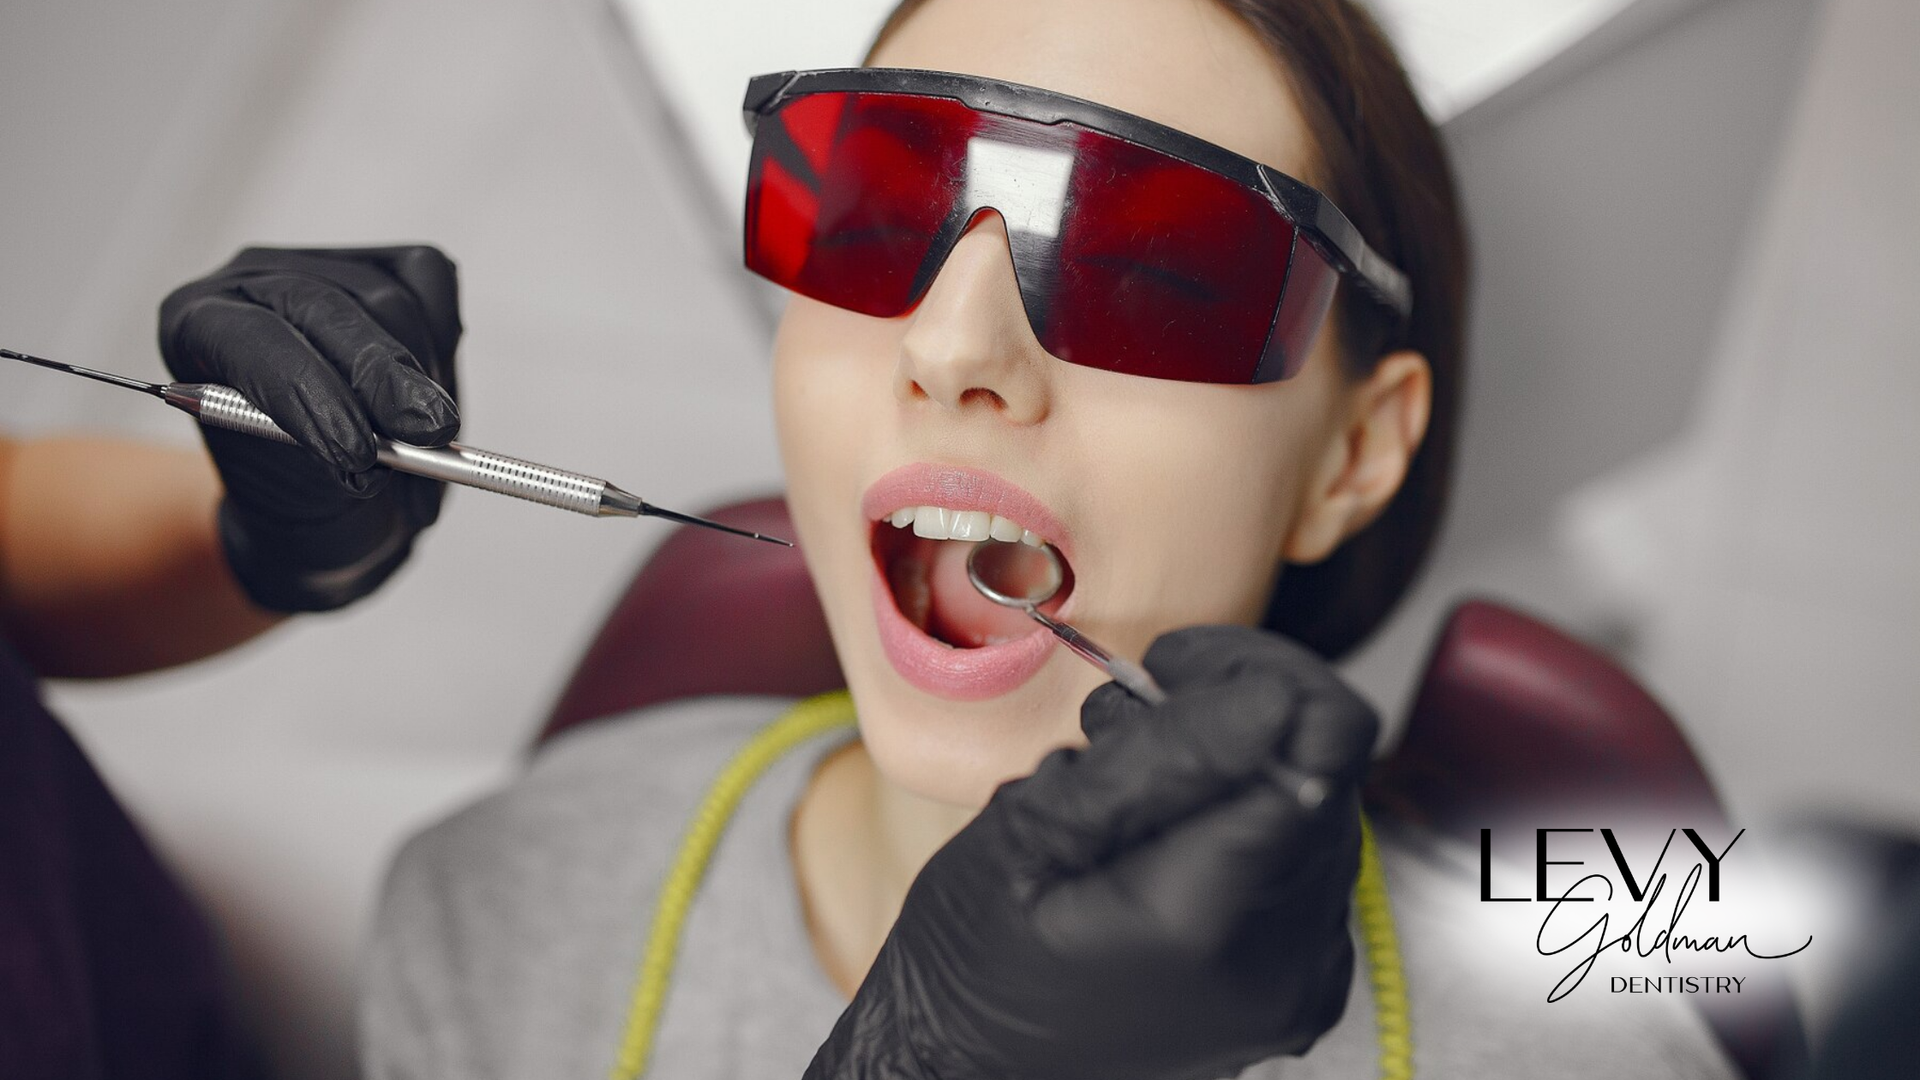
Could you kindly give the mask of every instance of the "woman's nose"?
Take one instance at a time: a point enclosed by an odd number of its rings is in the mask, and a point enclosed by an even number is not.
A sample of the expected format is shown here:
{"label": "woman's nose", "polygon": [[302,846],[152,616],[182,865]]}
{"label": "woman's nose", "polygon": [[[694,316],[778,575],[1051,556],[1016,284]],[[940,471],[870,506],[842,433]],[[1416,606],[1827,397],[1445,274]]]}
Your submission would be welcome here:
{"label": "woman's nose", "polygon": [[904,402],[926,399],[955,412],[986,408],[1015,423],[1034,424],[1046,416],[1049,406],[1048,355],[1035,338],[1027,319],[1013,268],[1005,223],[997,212],[984,211],[956,244],[910,319],[895,373],[895,395]]}

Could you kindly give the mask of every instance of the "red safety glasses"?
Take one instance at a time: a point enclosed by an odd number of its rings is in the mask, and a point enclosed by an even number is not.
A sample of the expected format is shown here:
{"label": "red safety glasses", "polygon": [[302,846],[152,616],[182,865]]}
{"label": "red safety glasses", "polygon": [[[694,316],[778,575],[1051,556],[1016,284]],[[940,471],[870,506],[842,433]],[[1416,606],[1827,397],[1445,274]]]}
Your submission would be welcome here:
{"label": "red safety glasses", "polygon": [[1393,318],[1404,319],[1411,308],[1405,276],[1367,246],[1344,215],[1318,191],[1273,169],[1171,128],[1093,103],[1030,87],[947,73],[865,68],[764,75],[750,81],[744,108],[754,138],[745,215],[745,263],[758,274],[812,299],[871,316],[900,317],[918,304],[952,247],[983,210],[996,210],[1006,223],[1016,279],[1035,338],[1050,354],[1071,363],[1133,375],[1210,383],[1258,383],[1287,378],[1299,369],[1328,310],[1340,274]]}

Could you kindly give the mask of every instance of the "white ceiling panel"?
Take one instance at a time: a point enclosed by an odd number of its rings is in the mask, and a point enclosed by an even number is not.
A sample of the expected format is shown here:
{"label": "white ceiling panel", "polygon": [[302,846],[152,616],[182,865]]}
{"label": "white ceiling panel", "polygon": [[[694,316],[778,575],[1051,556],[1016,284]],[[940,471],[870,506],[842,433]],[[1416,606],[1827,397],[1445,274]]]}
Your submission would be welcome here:
{"label": "white ceiling panel", "polygon": [[[703,167],[730,207],[738,205],[743,192],[748,146],[738,113],[747,78],[767,71],[855,65],[895,0],[700,0],[610,0],[636,38],[641,51],[688,132]],[[1396,43],[1430,112],[1444,123],[1567,54],[1572,47],[1635,10],[1657,9],[1667,14],[1697,0],[1371,0]]]}

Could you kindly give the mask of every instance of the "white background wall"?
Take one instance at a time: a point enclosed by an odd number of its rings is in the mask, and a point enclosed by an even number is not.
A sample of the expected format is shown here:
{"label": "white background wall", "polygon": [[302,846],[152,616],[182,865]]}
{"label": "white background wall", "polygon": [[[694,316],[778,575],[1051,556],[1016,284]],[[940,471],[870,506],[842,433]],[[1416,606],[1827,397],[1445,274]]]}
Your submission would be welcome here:
{"label": "white background wall", "polygon": [[[1452,133],[1478,254],[1469,413],[1456,510],[1433,574],[1351,673],[1393,713],[1446,603],[1466,591],[1497,592],[1616,647],[1680,711],[1741,812],[1760,817],[1827,805],[1920,824],[1915,658],[1920,652],[1920,525],[1910,479],[1920,455],[1911,295],[1919,282],[1919,98],[1902,46],[1920,35],[1908,0],[1647,0],[1553,8],[1599,30],[1502,92],[1460,81]],[[674,134],[711,146],[694,79],[654,93],[622,30],[713,9],[631,0],[621,19],[597,1],[182,0],[166,6],[14,0],[0,15],[0,344],[158,379],[152,316],[161,295],[250,242],[339,243],[429,238],[460,261],[468,333],[461,357],[467,439],[611,478],[667,505],[695,507],[778,486],[766,401],[764,309],[732,262],[730,197]],[[348,613],[303,621],[222,658],[165,675],[49,691],[98,763],[220,916],[287,1076],[347,1076],[353,958],[382,864],[403,833],[509,772],[613,594],[660,534],[654,524],[590,520],[460,491],[412,564],[381,594]],[[191,443],[185,421],[144,399],[22,368],[0,371],[0,426],[17,435],[79,428]],[[745,70],[854,62],[877,4],[850,0],[833,38],[725,30],[782,55],[729,58]],[[656,44],[657,68],[670,73],[704,48]]]}

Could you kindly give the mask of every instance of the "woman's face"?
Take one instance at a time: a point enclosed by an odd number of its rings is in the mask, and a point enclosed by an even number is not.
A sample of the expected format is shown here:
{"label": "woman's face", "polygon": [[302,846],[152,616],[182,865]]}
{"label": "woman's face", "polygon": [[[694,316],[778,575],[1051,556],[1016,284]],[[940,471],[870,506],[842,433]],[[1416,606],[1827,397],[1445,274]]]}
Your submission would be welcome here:
{"label": "woman's face", "polygon": [[[1326,330],[1294,379],[1256,386],[1185,383],[1106,372],[1053,359],[1035,340],[1021,305],[1002,220],[988,213],[959,241],[919,307],[898,319],[869,318],[796,296],[780,325],[775,352],[776,410],[794,520],[874,759],[888,780],[931,799],[980,806],[999,782],[1028,772],[1048,750],[1080,740],[1079,704],[1106,677],[1019,614],[985,604],[964,581],[965,541],[924,539],[877,516],[911,505],[993,513],[1041,535],[1067,555],[1073,585],[1058,613],[1113,650],[1137,659],[1159,633],[1198,623],[1257,623],[1307,506],[1335,462],[1350,390]],[[886,42],[875,64],[960,72],[1025,83],[1104,103],[1185,130],[1314,184],[1317,170],[1307,127],[1279,65],[1251,32],[1211,0],[931,0]]]}

